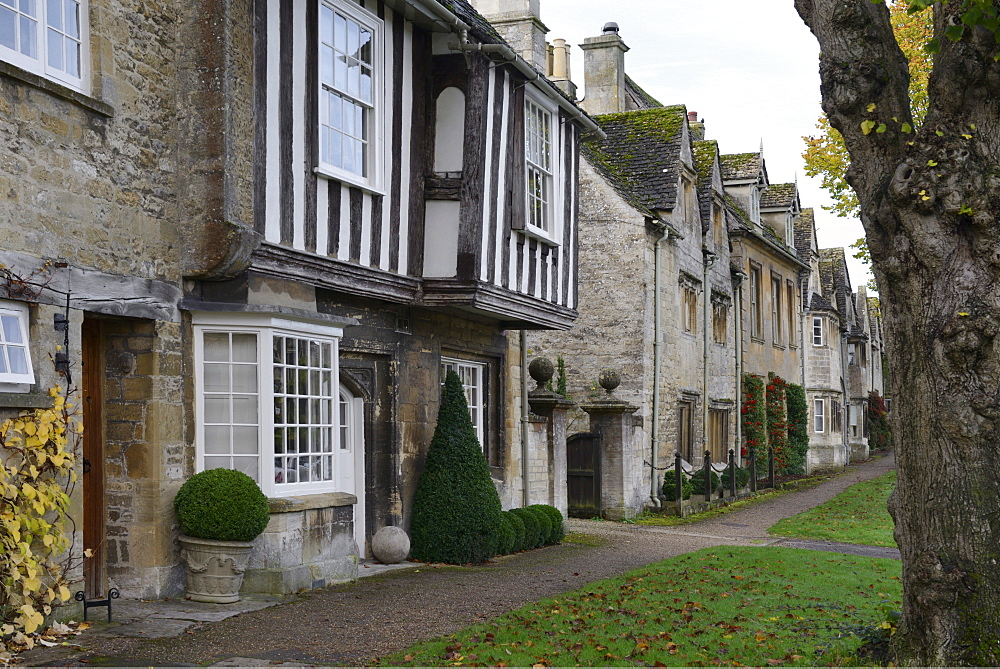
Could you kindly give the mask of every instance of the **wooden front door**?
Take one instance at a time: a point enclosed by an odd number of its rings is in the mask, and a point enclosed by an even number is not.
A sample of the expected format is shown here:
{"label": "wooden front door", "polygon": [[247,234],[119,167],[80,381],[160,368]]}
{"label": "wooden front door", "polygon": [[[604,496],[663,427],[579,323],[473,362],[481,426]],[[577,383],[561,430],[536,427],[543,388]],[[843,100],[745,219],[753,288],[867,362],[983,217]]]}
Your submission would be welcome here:
{"label": "wooden front door", "polygon": [[86,594],[88,598],[102,598],[105,593],[105,497],[103,421],[103,353],[100,321],[85,319],[82,328],[82,409],[84,426],[83,441],[83,502],[84,508],[83,531],[84,549],[91,551],[91,557],[84,559],[83,566]]}
{"label": "wooden front door", "polygon": [[567,477],[568,515],[574,517],[591,518],[600,514],[601,505],[600,468],[600,435],[593,433],[578,433],[567,438]]}

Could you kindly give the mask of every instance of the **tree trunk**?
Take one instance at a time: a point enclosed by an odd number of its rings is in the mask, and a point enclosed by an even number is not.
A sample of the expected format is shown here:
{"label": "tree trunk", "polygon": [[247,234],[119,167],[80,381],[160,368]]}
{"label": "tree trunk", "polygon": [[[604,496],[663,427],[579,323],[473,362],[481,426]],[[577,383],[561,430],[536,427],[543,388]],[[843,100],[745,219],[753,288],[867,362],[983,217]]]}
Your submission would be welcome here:
{"label": "tree trunk", "polygon": [[962,2],[936,6],[935,33],[942,43],[929,84],[929,111],[919,132],[907,132],[912,124],[907,89],[906,61],[893,38],[886,6],[866,0],[794,0],[797,11],[819,40],[823,106],[831,122],[843,135],[852,159],[847,179],[858,194],[881,301],[893,401],[892,423],[897,445],[898,483],[890,502],[903,564],[903,618],[892,645],[902,665],[1000,665],[1000,399],[1000,161],[1000,65],[992,58],[998,47],[991,32],[977,27],[957,43],[943,37],[944,28],[960,20]]}

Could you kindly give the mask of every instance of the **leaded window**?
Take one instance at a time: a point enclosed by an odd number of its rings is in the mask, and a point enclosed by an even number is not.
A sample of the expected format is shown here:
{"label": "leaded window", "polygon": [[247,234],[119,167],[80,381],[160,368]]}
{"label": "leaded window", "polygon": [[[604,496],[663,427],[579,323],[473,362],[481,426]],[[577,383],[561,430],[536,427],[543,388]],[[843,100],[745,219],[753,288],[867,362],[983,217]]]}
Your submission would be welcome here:
{"label": "leaded window", "polygon": [[0,58],[30,71],[57,79],[78,89],[82,88],[84,64],[85,26],[81,19],[86,16],[86,7],[81,0],[0,0]]}

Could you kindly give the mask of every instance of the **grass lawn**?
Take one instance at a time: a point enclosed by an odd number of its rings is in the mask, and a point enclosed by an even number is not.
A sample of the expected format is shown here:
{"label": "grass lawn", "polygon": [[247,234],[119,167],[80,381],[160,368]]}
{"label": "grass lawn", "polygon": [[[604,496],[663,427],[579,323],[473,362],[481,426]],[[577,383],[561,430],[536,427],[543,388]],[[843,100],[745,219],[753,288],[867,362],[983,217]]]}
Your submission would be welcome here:
{"label": "grass lawn", "polygon": [[873,627],[883,620],[887,611],[901,607],[900,562],[785,548],[722,547],[701,550],[631,572],[623,576],[594,583],[562,596],[543,600],[449,636],[418,644],[403,652],[381,659],[381,665],[595,666],[812,665],[857,664],[853,654],[862,641],[852,633]]}
{"label": "grass lawn", "polygon": [[892,520],[886,509],[886,501],[896,483],[896,474],[894,470],[877,478],[855,484],[833,499],[815,508],[779,522],[769,529],[770,534],[782,536],[878,546],[895,547]]}

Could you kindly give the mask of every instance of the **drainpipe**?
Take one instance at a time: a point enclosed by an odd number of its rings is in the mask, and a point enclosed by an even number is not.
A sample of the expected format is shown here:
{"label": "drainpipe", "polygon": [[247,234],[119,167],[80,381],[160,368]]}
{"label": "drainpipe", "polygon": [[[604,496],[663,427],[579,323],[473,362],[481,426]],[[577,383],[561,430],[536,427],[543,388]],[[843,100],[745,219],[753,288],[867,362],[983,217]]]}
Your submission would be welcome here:
{"label": "drainpipe", "polygon": [[661,222],[661,234],[654,244],[654,298],[653,302],[654,320],[653,347],[653,371],[651,433],[651,450],[650,469],[651,473],[650,494],[651,504],[655,507],[660,507],[659,492],[657,484],[656,468],[658,461],[659,420],[659,388],[661,376],[661,286],[661,244],[670,237],[672,229]]}
{"label": "drainpipe", "polygon": [[710,310],[711,302],[711,288],[709,284],[709,271],[717,259],[717,254],[703,247],[703,275],[702,279],[703,295],[703,376],[702,380],[703,402],[703,419],[702,423],[703,439],[702,453],[708,450],[709,442],[708,426],[709,420],[709,375],[710,353],[709,327],[711,314]]}
{"label": "drainpipe", "polygon": [[736,377],[735,390],[736,406],[736,449],[741,467],[743,465],[741,453],[742,449],[742,353],[742,309],[743,303],[742,288],[747,275],[741,271],[736,274],[737,282],[735,286],[734,315],[735,359]]}
{"label": "drainpipe", "polygon": [[526,330],[521,329],[520,334],[521,391],[521,448],[522,482],[522,507],[530,506],[529,465],[529,417],[528,394],[528,371]]}
{"label": "drainpipe", "polygon": [[849,465],[851,453],[849,429],[850,431],[850,420],[851,400],[849,394],[850,385],[848,376],[846,347],[847,343],[847,332],[841,333],[840,343],[842,382],[843,395],[844,399],[843,405],[846,410],[843,414],[842,423],[843,443],[845,450],[845,465]]}

